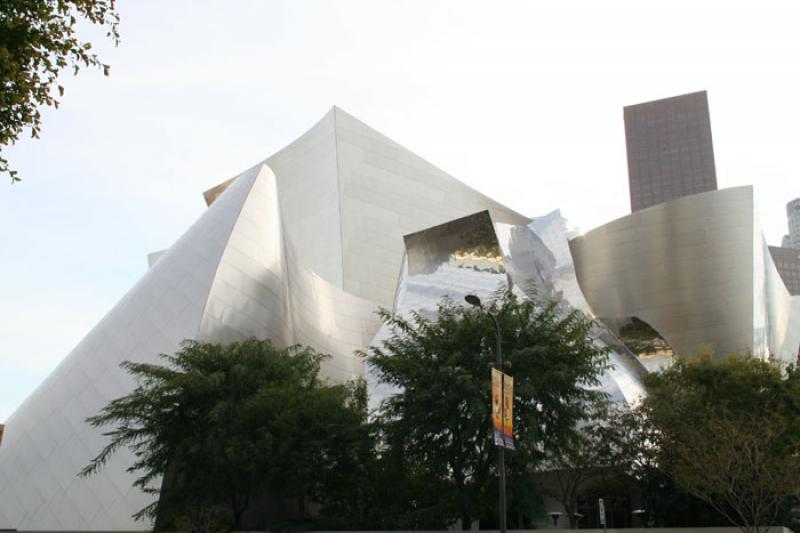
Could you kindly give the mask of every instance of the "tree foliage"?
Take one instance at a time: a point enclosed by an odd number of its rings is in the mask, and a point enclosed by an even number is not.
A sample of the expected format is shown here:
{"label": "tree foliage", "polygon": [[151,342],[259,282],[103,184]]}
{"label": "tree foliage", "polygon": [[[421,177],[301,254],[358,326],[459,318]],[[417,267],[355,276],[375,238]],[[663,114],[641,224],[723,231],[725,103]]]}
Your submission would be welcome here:
{"label": "tree foliage", "polygon": [[578,529],[580,498],[601,482],[611,483],[616,482],[619,475],[620,467],[625,464],[626,454],[624,450],[625,427],[615,422],[625,413],[609,401],[600,401],[588,406],[586,419],[580,423],[574,432],[567,434],[560,446],[546,450],[544,468],[551,482],[542,491],[563,506],[571,529]]}
{"label": "tree foliage", "polygon": [[714,363],[709,356],[688,362],[677,362],[673,367],[646,379],[648,394],[638,413],[640,450],[681,488],[704,501],[746,533],[762,533],[775,521],[790,499],[798,494],[800,484],[800,374],[791,368],[784,372],[776,366],[754,358],[733,356],[723,363]]}
{"label": "tree foliage", "polygon": [[[490,426],[490,368],[494,358],[495,329],[483,310],[462,307],[444,299],[434,320],[414,313],[408,319],[384,312],[381,319],[393,329],[393,336],[368,353],[368,362],[382,381],[398,388],[400,392],[382,402],[377,418],[381,434],[382,456],[394,458],[396,468],[423,482],[428,491],[419,493],[406,510],[417,515],[438,516],[442,526],[460,519],[466,528],[476,519],[496,520],[496,454]],[[546,452],[566,445],[585,413],[587,405],[603,396],[593,388],[606,363],[606,354],[589,340],[590,322],[577,312],[564,315],[554,304],[519,300],[508,291],[500,291],[488,306],[500,324],[506,369],[515,379],[514,419],[516,451],[507,455],[510,517],[521,527],[537,515],[532,473],[542,464]]]}
{"label": "tree foliage", "polygon": [[[243,516],[254,500],[267,496],[291,502],[301,517],[307,501],[336,504],[336,498],[350,498],[356,491],[365,453],[369,454],[365,424],[366,392],[363,383],[328,386],[319,382],[319,364],[323,356],[307,348],[293,347],[279,351],[267,341],[251,340],[226,346],[188,341],[176,355],[163,355],[166,365],[125,362],[123,366],[138,380],[138,386],[130,394],[112,401],[88,422],[97,427],[111,426],[109,443],[82,472],[85,477],[99,470],[118,449],[130,448],[136,458],[129,470],[139,475],[134,485],[161,498],[138,513],[137,517],[186,519],[200,523],[221,510],[226,524],[241,528]],[[166,476],[162,491],[152,486],[161,476]]]}
{"label": "tree foliage", "polygon": [[70,67],[75,75],[83,67],[100,67],[107,76],[110,67],[102,63],[97,55],[91,52],[92,44],[78,38],[79,25],[87,23],[104,27],[116,45],[119,41],[118,25],[119,19],[114,0],[0,0],[0,102],[0,173],[8,172],[14,182],[19,180],[17,171],[11,168],[2,154],[2,147],[15,143],[26,128],[30,128],[32,138],[39,138],[41,125],[40,106],[58,106],[59,102],[55,92],[62,96],[65,89],[57,82],[60,71]]}

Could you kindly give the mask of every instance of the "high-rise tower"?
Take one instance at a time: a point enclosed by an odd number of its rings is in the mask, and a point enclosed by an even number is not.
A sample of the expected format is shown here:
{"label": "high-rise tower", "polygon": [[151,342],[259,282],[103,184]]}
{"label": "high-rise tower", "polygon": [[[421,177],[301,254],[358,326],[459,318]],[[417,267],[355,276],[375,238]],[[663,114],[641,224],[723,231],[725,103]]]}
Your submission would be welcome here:
{"label": "high-rise tower", "polygon": [[624,114],[631,203],[631,210],[635,211],[685,196],[717,189],[707,93],[702,91],[624,107]]}
{"label": "high-rise tower", "polygon": [[789,233],[783,236],[781,247],[770,246],[769,250],[782,279],[792,295],[800,295],[800,198],[795,198],[786,204],[786,211],[788,222]]}
{"label": "high-rise tower", "polygon": [[786,211],[788,222],[789,234],[785,235],[781,246],[796,249],[800,249],[800,198],[795,198],[786,204]]}

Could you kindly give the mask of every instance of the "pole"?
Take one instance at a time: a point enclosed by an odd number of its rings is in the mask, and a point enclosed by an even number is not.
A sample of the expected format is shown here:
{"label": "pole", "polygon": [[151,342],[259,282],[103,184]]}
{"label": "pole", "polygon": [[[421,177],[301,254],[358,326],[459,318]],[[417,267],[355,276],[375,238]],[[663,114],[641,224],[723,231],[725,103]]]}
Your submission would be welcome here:
{"label": "pole", "polygon": [[[506,491],[505,468],[505,450],[504,446],[498,446],[499,495],[500,499],[500,506],[499,519],[500,533],[506,533]],[[503,372],[503,359],[501,349],[501,333],[498,321],[492,313],[487,311],[487,313],[494,323],[496,331],[496,363],[500,371]],[[501,406],[502,411],[501,420],[504,420],[504,381],[501,381]]]}
{"label": "pole", "polygon": [[607,524],[604,500],[603,498],[599,498],[598,503],[599,511],[599,515],[600,521],[603,526],[604,533],[607,533]]}
{"label": "pole", "polygon": [[[505,448],[501,444],[498,448],[499,495],[500,499],[499,519],[500,533],[506,533],[506,492],[505,469]],[[496,330],[496,364],[500,372],[503,372],[503,359],[501,349],[501,330],[498,322],[495,316],[489,311],[485,310],[487,314],[493,322]],[[479,298],[473,294],[465,295],[465,301],[471,305],[484,309]],[[504,394],[504,380],[501,380],[501,421],[505,419],[504,412],[505,395]],[[462,527],[467,527],[467,525],[462,525]]]}

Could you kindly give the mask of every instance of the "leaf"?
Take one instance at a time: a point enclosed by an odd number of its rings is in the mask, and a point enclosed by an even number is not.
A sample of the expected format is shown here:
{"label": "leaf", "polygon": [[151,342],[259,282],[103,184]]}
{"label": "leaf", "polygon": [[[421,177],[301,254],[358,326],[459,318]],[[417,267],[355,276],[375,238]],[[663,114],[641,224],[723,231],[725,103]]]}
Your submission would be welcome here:
{"label": "leaf", "polygon": [[[369,352],[366,360],[381,380],[398,388],[399,392],[385,400],[376,414],[383,451],[426,473],[425,482],[435,487],[421,505],[435,507],[445,522],[460,519],[468,521],[481,515],[483,509],[494,509],[496,492],[490,489],[496,466],[490,424],[490,367],[495,358],[494,347],[495,331],[493,323],[484,310],[463,308],[446,299],[439,304],[438,316],[431,318],[413,313],[410,321],[385,312],[379,315],[394,334]],[[548,302],[519,301],[507,290],[499,289],[495,300],[485,307],[496,316],[501,330],[503,355],[513,370],[517,392],[514,411],[516,451],[509,458],[509,467],[516,472],[510,487],[512,494],[535,491],[528,483],[543,464],[541,449],[555,447],[574,436],[576,423],[584,417],[587,395],[580,383],[594,383],[605,365],[606,352],[595,347],[588,335],[589,328],[580,314],[560,316]],[[571,365],[553,364],[561,360],[571,361]],[[532,356],[538,351],[548,357]],[[412,485],[413,477],[403,482]],[[547,431],[541,429],[546,421]]]}
{"label": "leaf", "polygon": [[[133,485],[146,492],[160,492],[150,484],[161,477],[165,479],[155,508],[140,510],[140,516],[149,516],[168,505],[195,511],[211,508],[228,508],[232,517],[239,516],[250,500],[250,495],[270,486],[288,499],[307,494],[320,503],[339,496],[346,487],[360,484],[358,465],[366,460],[353,456],[355,449],[368,456],[372,442],[365,428],[364,384],[326,385],[317,378],[323,356],[306,347],[275,348],[269,341],[250,340],[225,346],[188,340],[176,354],[163,355],[166,365],[125,362],[121,365],[140,384],[134,391],[109,403],[87,422],[96,427],[110,427],[109,441],[82,471],[83,476],[95,474],[119,449],[128,448],[137,458],[129,470],[138,476]],[[228,527],[238,526],[236,518]]]}
{"label": "leaf", "polygon": [[[0,138],[3,146],[12,145],[29,128],[32,138],[38,138],[41,124],[41,117],[38,111],[41,107],[50,105],[58,107],[58,103],[51,95],[57,92],[62,97],[65,89],[57,83],[58,76],[69,66],[75,76],[79,73],[81,63],[100,67],[98,57],[86,54],[92,47],[92,43],[79,41],[77,33],[83,26],[79,21],[105,27],[116,45],[119,41],[118,30],[119,17],[113,0],[93,0],[32,2],[28,0],[11,0],[2,9],[3,28],[13,27],[15,31],[3,33],[3,39],[0,78],[4,90],[0,112]],[[4,163],[0,168],[0,172],[8,172],[14,182],[19,181],[18,175],[12,175],[8,166]],[[107,67],[102,70],[107,75]]]}

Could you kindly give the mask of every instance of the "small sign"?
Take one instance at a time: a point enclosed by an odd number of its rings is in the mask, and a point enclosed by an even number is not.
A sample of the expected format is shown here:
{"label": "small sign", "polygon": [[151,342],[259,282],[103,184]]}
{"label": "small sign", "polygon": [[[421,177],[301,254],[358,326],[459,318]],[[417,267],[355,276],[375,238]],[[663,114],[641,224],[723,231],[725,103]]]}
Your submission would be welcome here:
{"label": "small sign", "polygon": [[600,524],[604,526],[606,525],[606,515],[605,510],[604,501],[601,497],[598,502],[599,504],[599,514]]}

